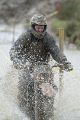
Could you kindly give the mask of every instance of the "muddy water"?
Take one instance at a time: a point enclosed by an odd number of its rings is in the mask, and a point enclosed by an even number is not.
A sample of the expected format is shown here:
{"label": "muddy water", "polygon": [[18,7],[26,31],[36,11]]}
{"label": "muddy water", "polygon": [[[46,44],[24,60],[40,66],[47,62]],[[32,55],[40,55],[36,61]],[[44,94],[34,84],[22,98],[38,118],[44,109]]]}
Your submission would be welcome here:
{"label": "muddy water", "polygon": [[[61,96],[60,97],[58,92],[57,95],[55,99],[55,120],[80,120],[80,51],[65,51],[66,57],[67,55],[68,60],[72,62],[74,69],[73,71],[68,73],[66,72],[64,73],[64,77],[63,82],[64,86],[62,90]],[[0,45],[0,120],[28,120],[28,119],[19,109],[17,103],[17,92],[18,92],[17,88],[18,76],[17,71],[14,71],[11,66],[12,63],[11,62],[9,58],[9,50],[11,45]],[[59,87],[59,80],[58,73],[56,73],[56,77],[55,82]]]}

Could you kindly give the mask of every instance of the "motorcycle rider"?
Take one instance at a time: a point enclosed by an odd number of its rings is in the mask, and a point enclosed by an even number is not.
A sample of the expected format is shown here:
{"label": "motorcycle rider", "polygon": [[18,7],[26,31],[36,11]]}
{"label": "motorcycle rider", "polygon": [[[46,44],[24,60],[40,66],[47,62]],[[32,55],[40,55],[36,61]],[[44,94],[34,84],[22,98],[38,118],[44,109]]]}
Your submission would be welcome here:
{"label": "motorcycle rider", "polygon": [[47,31],[47,21],[45,16],[40,14],[38,14],[34,15],[31,19],[30,24],[31,22],[31,28],[29,29],[19,37],[17,41],[15,42],[10,51],[10,57],[13,62],[15,68],[19,69],[24,66],[25,66],[26,62],[29,61],[30,63],[39,62],[49,62],[50,55],[51,55],[53,59],[59,63],[63,64],[63,65],[67,63],[67,65],[65,69],[66,69],[70,70],[68,69],[72,66],[70,66],[70,62],[67,62],[67,58],[61,53],[54,39],[54,36],[51,36]]}
{"label": "motorcycle rider", "polygon": [[[41,63],[43,62],[47,62],[48,64],[50,56],[51,55],[53,59],[57,62],[61,64],[63,64],[65,69],[72,70],[71,67],[71,65],[69,61],[68,63],[66,56],[60,52],[60,51],[57,45],[56,44],[54,37],[55,36],[50,35],[47,31],[47,21],[45,16],[41,14],[36,14],[31,18],[30,22],[31,26],[30,29],[29,29],[19,37],[17,41],[15,42],[10,51],[10,57],[13,62],[14,67],[17,69],[24,69],[20,76],[20,84],[23,85],[23,83],[25,88],[26,86],[29,81],[29,75],[27,79],[25,75],[26,73],[25,69],[27,61],[31,64],[33,64],[37,62]],[[22,103],[22,107],[25,106],[25,102],[23,99]],[[20,88],[22,93],[23,89],[23,88]],[[26,80],[27,82],[26,81],[26,85],[25,82]],[[21,87],[20,85],[19,87]],[[33,118],[31,119],[33,120]]]}

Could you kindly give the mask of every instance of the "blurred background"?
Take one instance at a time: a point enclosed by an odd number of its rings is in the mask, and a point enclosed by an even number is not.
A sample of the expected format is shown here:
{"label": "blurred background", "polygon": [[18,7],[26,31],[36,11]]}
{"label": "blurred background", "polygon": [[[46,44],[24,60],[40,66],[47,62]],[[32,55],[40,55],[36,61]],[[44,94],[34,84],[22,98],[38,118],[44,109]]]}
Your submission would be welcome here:
{"label": "blurred background", "polygon": [[[46,15],[48,23],[48,31],[52,34],[56,33],[54,34],[60,39],[56,39],[57,43],[61,41],[58,40],[62,40],[61,42],[62,42],[61,46],[63,47],[63,42],[64,44],[64,52],[68,59],[72,64],[74,69],[72,72],[68,72],[68,73],[64,72],[64,76],[62,81],[63,87],[61,95],[59,99],[59,95],[58,93],[55,99],[55,101],[54,108],[55,106],[55,119],[53,120],[80,120],[80,0],[0,0],[0,120],[30,120],[25,117],[25,116],[20,110],[17,105],[17,95],[18,89],[17,91],[18,77],[17,70],[12,69],[11,64],[12,66],[12,62],[10,61],[9,52],[12,45],[23,31],[24,31],[29,27],[30,23],[29,21],[32,16],[36,13],[41,13],[45,15]],[[56,73],[55,79],[55,83],[59,86],[59,75],[58,70],[53,73]]]}
{"label": "blurred background", "polygon": [[[16,35],[18,35],[22,29],[22,28],[25,29],[29,26],[29,22],[30,18],[35,14],[33,13],[41,13],[47,16],[48,17],[49,31],[54,32],[58,36],[57,28],[64,28],[65,34],[65,42],[66,42],[68,47],[69,47],[68,45],[70,44],[74,47],[78,49],[80,49],[80,15],[79,16],[80,10],[80,1],[78,0],[44,0],[34,0],[34,2],[31,0],[0,0],[0,33],[3,34],[1,35],[0,43],[6,42],[4,43],[10,42],[15,40]],[[3,35],[4,36],[4,33],[6,33],[5,35],[7,36],[10,32],[10,38],[6,39],[3,37],[2,36]]]}

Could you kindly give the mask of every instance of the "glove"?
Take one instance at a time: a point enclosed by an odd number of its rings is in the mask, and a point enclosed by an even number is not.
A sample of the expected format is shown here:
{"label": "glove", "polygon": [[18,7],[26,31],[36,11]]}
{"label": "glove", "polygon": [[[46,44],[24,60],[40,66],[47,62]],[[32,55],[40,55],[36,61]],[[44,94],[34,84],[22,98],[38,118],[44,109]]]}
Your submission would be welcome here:
{"label": "glove", "polygon": [[72,71],[73,69],[73,67],[70,62],[66,61],[63,65],[64,66],[64,70],[68,71]]}

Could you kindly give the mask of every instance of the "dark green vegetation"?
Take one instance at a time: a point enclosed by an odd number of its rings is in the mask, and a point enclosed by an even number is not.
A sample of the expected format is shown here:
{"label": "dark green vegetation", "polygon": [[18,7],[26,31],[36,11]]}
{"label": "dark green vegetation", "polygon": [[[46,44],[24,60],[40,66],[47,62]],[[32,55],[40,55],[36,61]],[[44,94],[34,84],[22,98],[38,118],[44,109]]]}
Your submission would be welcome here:
{"label": "dark green vegetation", "polygon": [[61,6],[62,8],[59,12],[56,17],[57,17],[57,20],[54,20],[52,24],[53,27],[51,28],[55,30],[58,28],[63,27],[65,31],[65,37],[69,39],[67,39],[68,41],[68,43],[72,43],[76,45],[78,49],[79,47],[80,49],[80,1],[78,0],[74,1],[76,0],[62,0]]}

